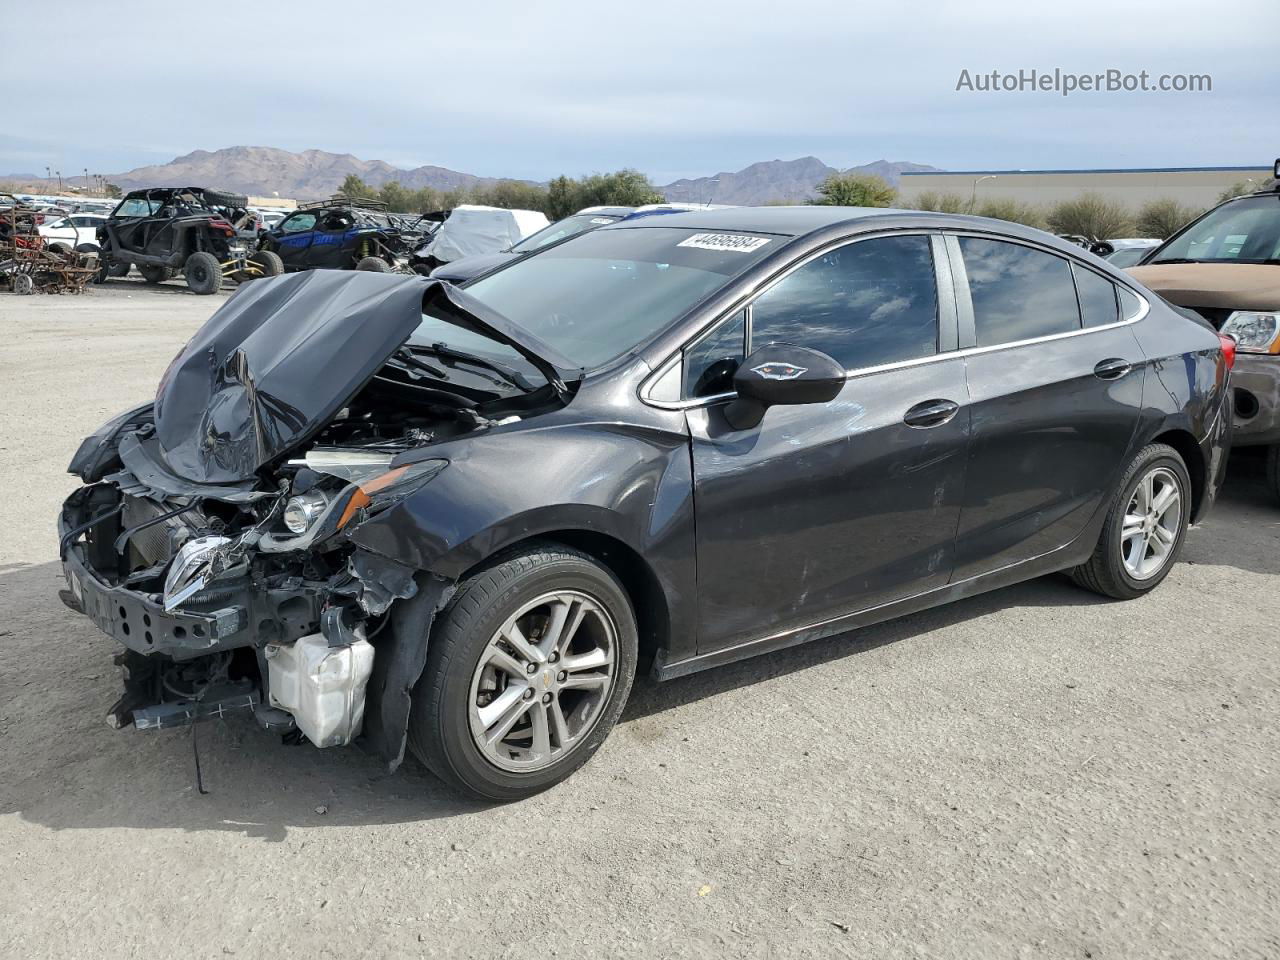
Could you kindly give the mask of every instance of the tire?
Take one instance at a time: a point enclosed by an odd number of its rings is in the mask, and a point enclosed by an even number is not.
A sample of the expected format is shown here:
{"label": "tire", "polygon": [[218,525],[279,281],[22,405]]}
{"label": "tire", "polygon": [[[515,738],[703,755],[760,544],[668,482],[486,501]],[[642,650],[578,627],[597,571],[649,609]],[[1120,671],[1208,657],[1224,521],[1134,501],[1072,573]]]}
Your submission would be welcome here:
{"label": "tire", "polygon": [[72,252],[72,248],[68,244],[61,242],[55,242],[47,245],[46,250],[49,252],[64,256],[68,255]]}
{"label": "tire", "polygon": [[[408,733],[409,748],[438,778],[471,795],[489,801],[512,801],[534,795],[566,779],[594,754],[615,724],[629,695],[636,667],[638,640],[634,613],[625,590],[610,572],[582,553],[550,543],[507,555],[463,582],[431,630],[426,666],[414,691]],[[557,673],[555,653],[528,677],[514,671],[500,675],[504,693],[514,687],[527,691],[510,701],[513,709],[529,704],[505,738],[520,739],[519,729],[539,712],[549,724],[553,709],[568,720],[562,729],[569,733],[575,715],[581,727],[558,749],[547,739],[549,760],[537,758],[534,734],[528,733],[529,769],[503,769],[498,762],[516,766],[516,759],[496,759],[485,753],[472,726],[481,722],[480,699],[494,705],[503,695],[483,690],[486,676],[493,682],[488,654],[502,625],[516,613],[554,595],[580,597],[597,607],[584,617],[560,665],[569,669]],[[568,666],[571,659],[583,660],[579,639],[585,636],[592,656],[605,649],[611,652],[611,665],[593,664],[599,670],[611,671],[611,685],[594,694],[558,684],[575,668]],[[550,619],[536,611],[529,616],[546,624]],[[497,754],[506,749],[506,739],[498,743]],[[528,691],[551,690],[537,697]],[[605,642],[610,626],[614,635]],[[527,657],[516,665],[527,666]]]}
{"label": "tire", "polygon": [[146,283],[151,284],[158,284],[173,278],[173,269],[164,266],[152,264],[139,264],[137,268]]}
{"label": "tire", "polygon": [[117,278],[121,278],[127,276],[130,269],[130,264],[126,263],[111,263],[107,268],[107,273],[110,277]]}
{"label": "tire", "polygon": [[379,257],[373,256],[362,258],[357,264],[355,270],[362,271],[381,272],[383,273],[390,272],[391,268],[386,261]]}
{"label": "tire", "polygon": [[83,254],[100,254],[100,249],[98,245],[90,243],[81,243],[75,247],[76,252]]}
{"label": "tire", "polygon": [[273,277],[282,275],[285,271],[283,261],[278,254],[261,249],[248,258],[249,262],[256,264],[262,272],[257,274],[246,271],[239,272],[234,276],[239,284],[260,277]]}
{"label": "tire", "polygon": [[1268,489],[1275,498],[1280,502],[1280,445],[1272,445],[1267,448],[1266,455],[1266,481]]}
{"label": "tire", "polygon": [[[1071,571],[1070,576],[1077,585],[1104,596],[1125,600],[1137,598],[1151,591],[1162,582],[1176,562],[1184,542],[1192,504],[1190,478],[1182,457],[1169,445],[1154,443],[1143,448],[1131,462],[1110,505],[1097,545],[1089,561]],[[1144,539],[1133,538],[1131,551],[1126,549],[1122,536],[1126,516],[1149,516],[1137,502],[1139,484],[1149,477],[1154,477],[1162,490],[1169,485],[1176,487],[1178,498],[1176,523],[1169,523],[1167,511],[1160,530],[1167,530],[1173,539],[1165,554],[1151,572],[1137,577],[1132,565],[1134,556],[1141,557],[1140,564],[1155,562],[1155,547],[1148,547],[1148,539],[1157,546],[1165,541],[1149,534],[1137,534]],[[1129,514],[1129,506],[1136,506],[1135,514]]]}
{"label": "tire", "polygon": [[184,272],[188,289],[199,295],[208,295],[216,293],[220,289],[222,281],[221,264],[213,254],[201,251],[190,254],[184,265]]}

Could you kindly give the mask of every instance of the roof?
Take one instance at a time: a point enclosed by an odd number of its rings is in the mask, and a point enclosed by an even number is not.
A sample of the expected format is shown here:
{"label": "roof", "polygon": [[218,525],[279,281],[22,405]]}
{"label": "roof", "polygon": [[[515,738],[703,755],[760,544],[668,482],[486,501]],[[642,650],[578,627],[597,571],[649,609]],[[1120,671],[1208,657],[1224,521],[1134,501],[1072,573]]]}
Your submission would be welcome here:
{"label": "roof", "polygon": [[890,215],[915,214],[919,212],[885,208],[844,207],[825,205],[801,206],[729,207],[666,214],[659,218],[640,218],[621,221],[601,229],[641,229],[649,227],[742,231],[798,236],[839,223]]}

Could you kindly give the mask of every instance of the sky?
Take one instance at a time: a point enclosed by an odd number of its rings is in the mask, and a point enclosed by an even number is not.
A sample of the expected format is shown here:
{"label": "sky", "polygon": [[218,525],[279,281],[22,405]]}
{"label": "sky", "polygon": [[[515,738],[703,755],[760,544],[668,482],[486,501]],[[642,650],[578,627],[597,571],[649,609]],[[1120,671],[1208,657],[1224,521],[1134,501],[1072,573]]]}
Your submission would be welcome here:
{"label": "sky", "polygon": [[[115,173],[199,150],[244,145],[326,150],[407,167],[432,164],[474,174],[537,179],[637,167],[657,183],[739,169],[754,161],[814,156],[840,169],[880,159],[909,160],[954,170],[1239,165],[1268,166],[1280,153],[1280,4],[1273,0],[1123,2],[1008,0],[856,4],[834,0],[641,0],[626,5],[599,0],[489,0],[479,3],[224,0],[213,6],[121,0],[106,17],[98,0],[0,0],[2,30],[26,55],[0,57],[0,89],[7,91],[0,133],[0,173]],[[956,89],[963,74],[1069,71],[1211,75],[1209,92],[982,92]]]}

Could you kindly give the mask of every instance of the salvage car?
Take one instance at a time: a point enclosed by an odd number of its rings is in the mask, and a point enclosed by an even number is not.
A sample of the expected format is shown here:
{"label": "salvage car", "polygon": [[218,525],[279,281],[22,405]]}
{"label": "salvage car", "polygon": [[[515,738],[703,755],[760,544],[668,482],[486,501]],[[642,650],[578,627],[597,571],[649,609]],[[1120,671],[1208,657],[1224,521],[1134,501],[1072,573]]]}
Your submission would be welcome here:
{"label": "salvage car", "polygon": [[408,264],[414,272],[427,275],[441,266],[463,259],[489,255],[503,251],[547,227],[549,223],[545,215],[538,211],[516,210],[480,205],[463,204],[451,209],[425,241],[413,251]]}
{"label": "salvage car", "polygon": [[132,191],[124,197],[97,231],[99,246],[99,283],[111,276],[122,276],[133,264],[147,283],[160,283],[182,274],[191,292],[206,295],[219,291],[225,278],[243,282],[260,277],[280,275],[284,268],[275,253],[251,250],[240,233],[252,219],[245,197],[202,187],[163,187]]}
{"label": "salvage car", "polygon": [[75,213],[65,217],[53,220],[47,220],[39,226],[39,233],[49,241],[49,249],[64,252],[76,251],[86,253],[98,251],[97,230],[104,225],[107,218],[99,215],[82,213]]}
{"label": "salvage car", "polygon": [[1170,302],[1193,312],[1235,340],[1238,357],[1232,376],[1234,423],[1233,443],[1237,446],[1265,447],[1267,485],[1276,498],[1280,500],[1280,160],[1276,160],[1275,177],[1264,190],[1225,201],[1179,231],[1127,272]]}
{"label": "salvage car", "polygon": [[447,782],[490,801],[523,798],[566,778],[595,752],[619,717],[641,659],[663,681],[1062,570],[1103,597],[1143,597],[1170,573],[1189,525],[1205,516],[1219,491],[1229,439],[1230,342],[1079,248],[1032,229],[976,217],[818,206],[717,210],[622,222],[577,236],[460,287],[414,276],[319,271],[249,284],[219,310],[170,363],[151,404],[118,415],[83,441],[69,468],[84,484],[67,498],[58,524],[68,603],[124,646],[125,693],[110,711],[111,723],[157,729],[241,710],[323,748],[359,740],[394,769],[408,749]]}
{"label": "salvage car", "polygon": [[623,206],[598,206],[588,208],[554,222],[500,251],[466,256],[437,267],[428,274],[433,278],[458,283],[472,279],[523,256],[586,231],[617,222],[632,213],[635,208]]}
{"label": "salvage car", "polygon": [[388,213],[384,202],[336,195],[325,201],[304,205],[262,234],[258,248],[279,256],[285,270],[291,272],[321,268],[389,272],[404,264],[410,251],[420,239],[420,234],[408,228],[403,218]]}

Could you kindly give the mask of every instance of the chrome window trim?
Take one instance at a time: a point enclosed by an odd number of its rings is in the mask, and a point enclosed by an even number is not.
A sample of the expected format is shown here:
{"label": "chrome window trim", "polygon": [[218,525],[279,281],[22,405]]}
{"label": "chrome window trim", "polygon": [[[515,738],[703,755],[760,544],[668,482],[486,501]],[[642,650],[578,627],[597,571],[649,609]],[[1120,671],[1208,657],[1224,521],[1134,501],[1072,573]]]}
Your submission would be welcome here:
{"label": "chrome window trim", "polygon": [[[652,400],[648,395],[649,390],[673,364],[681,360],[685,349],[742,309],[748,309],[747,336],[750,343],[751,326],[750,305],[757,296],[809,262],[835,249],[865,240],[902,234],[925,235],[939,234],[955,246],[954,253],[960,254],[955,238],[961,236],[1006,240],[1059,257],[1074,267],[1076,261],[1062,252],[1023,239],[963,230],[955,231],[932,229],[884,231],[841,240],[813,251],[775,276],[755,285],[729,308],[687,340],[652,373],[643,380],[638,391],[639,399],[647,405],[668,410],[686,410],[707,406],[737,397],[736,392],[677,401]],[[1139,300],[1140,308],[1135,316],[1108,324],[982,347],[970,346],[925,357],[844,371],[846,381],[897,369],[913,367],[948,360],[1012,349],[1107,331],[1136,324],[1146,318],[1150,311],[1150,302],[1139,291],[1099,271],[1093,270],[1117,287],[1126,289]],[[967,275],[956,278],[957,299],[964,300],[968,295]],[[954,274],[956,265],[953,259],[950,265]],[[943,321],[939,305],[939,322]],[[964,282],[961,294],[961,278]]]}

